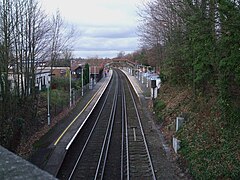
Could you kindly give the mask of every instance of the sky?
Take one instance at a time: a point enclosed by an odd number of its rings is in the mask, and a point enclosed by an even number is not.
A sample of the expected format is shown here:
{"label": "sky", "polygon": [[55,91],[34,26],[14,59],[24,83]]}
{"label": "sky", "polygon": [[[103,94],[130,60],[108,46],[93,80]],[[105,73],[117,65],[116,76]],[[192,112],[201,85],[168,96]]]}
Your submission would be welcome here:
{"label": "sky", "polygon": [[109,58],[116,57],[119,52],[123,51],[127,54],[139,49],[139,38],[137,35],[138,17],[137,13],[138,9],[142,4],[144,0],[39,0],[43,8],[50,15],[59,10],[63,18],[68,24],[72,24],[77,31],[77,35],[74,39],[73,52],[75,58],[81,57],[84,58],[98,57],[99,58]]}

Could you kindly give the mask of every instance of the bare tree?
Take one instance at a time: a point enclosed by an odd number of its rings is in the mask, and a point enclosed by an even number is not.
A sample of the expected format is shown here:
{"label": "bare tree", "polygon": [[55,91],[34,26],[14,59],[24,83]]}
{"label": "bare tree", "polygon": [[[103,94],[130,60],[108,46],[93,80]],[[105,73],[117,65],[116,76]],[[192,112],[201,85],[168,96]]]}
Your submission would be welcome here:
{"label": "bare tree", "polygon": [[[0,122],[1,130],[7,128],[2,128],[2,126],[6,126],[13,130],[8,132],[14,132],[14,122],[18,119],[28,119],[28,121],[36,115],[37,107],[37,101],[35,87],[35,77],[37,64],[50,56],[53,60],[57,60],[57,54],[61,53],[69,44],[70,37],[66,30],[61,29],[63,24],[62,20],[59,13],[51,21],[42,10],[37,1],[33,0],[0,0]],[[4,132],[0,131],[0,137],[5,136]],[[10,137],[13,135],[9,134],[7,135]]]}
{"label": "bare tree", "polygon": [[11,17],[12,16],[12,12],[11,8],[13,3],[12,1],[5,0],[1,0],[3,1],[0,1],[0,85],[1,101],[0,99],[1,105],[1,118],[4,119],[8,119],[8,114],[12,113],[11,112],[11,106],[10,108],[11,102],[11,85],[9,82],[9,78],[10,64],[12,60],[12,55],[11,53],[13,40],[12,42],[11,34],[13,30],[13,21]]}
{"label": "bare tree", "polygon": [[123,58],[125,54],[125,52],[124,51],[120,51],[117,55],[117,58]]}
{"label": "bare tree", "polygon": [[151,63],[155,66],[162,67],[164,66],[165,57],[167,57],[166,53],[170,53],[175,52],[170,50],[170,48],[165,48],[168,46],[176,45],[180,46],[180,42],[179,40],[184,33],[185,29],[185,24],[183,23],[182,16],[181,12],[183,7],[185,8],[184,1],[168,0],[156,0],[145,3],[143,8],[139,10],[140,23],[139,28],[140,44],[141,42],[142,47],[146,48],[152,53],[147,53],[150,55],[149,60],[151,59]]}
{"label": "bare tree", "polygon": [[71,48],[72,48],[73,38],[75,36],[76,32],[72,27],[69,28],[61,16],[59,11],[57,11],[55,15],[53,15],[51,22],[51,29],[50,33],[52,38],[51,37],[50,50],[50,54],[51,66],[54,66],[55,61],[59,58],[61,53],[63,53],[67,51],[70,52]]}

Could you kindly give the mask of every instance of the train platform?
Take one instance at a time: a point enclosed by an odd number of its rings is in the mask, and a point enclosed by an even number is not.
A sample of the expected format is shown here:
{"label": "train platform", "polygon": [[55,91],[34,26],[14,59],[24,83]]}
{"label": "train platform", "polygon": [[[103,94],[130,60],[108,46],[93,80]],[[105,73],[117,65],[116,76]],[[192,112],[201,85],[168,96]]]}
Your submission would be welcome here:
{"label": "train platform", "polygon": [[[64,130],[60,136],[48,147],[52,149],[52,152],[45,167],[44,166],[44,170],[48,172],[54,176],[56,176],[60,168],[62,161],[63,161],[68,149],[76,136],[83,126],[84,124],[87,120],[90,115],[107,86],[112,76],[112,72],[110,71],[111,72],[108,76],[104,78],[99,82],[96,85],[92,91],[95,91],[91,98],[89,96],[89,100],[90,99],[82,109],[71,122]],[[122,69],[122,71],[127,77],[131,83],[137,95],[142,98],[145,97],[145,93],[149,90],[150,92],[150,87],[149,89],[141,83],[140,82],[136,77],[129,74],[126,69]]]}
{"label": "train platform", "polygon": [[120,70],[125,74],[132,85],[134,89],[134,90],[139,98],[151,99],[150,98],[152,97],[150,97],[151,95],[150,82],[147,78],[143,77],[138,77],[134,75],[133,75],[129,72],[127,68],[124,68]]}
{"label": "train platform", "polygon": [[[112,75],[112,71],[111,70],[107,77],[103,77],[99,82],[94,85],[92,90],[87,94],[85,96],[77,109],[77,113],[73,113],[69,118],[71,118],[70,123],[66,126],[64,128],[58,136],[58,138],[53,140],[51,144],[47,147],[49,151],[47,161],[45,164],[45,166],[40,168],[10,152],[6,149],[0,146],[0,179],[15,179],[13,178],[22,179],[55,179],[55,178],[67,151],[76,135],[81,129],[93,110],[104,91],[111,79]],[[136,93],[140,97],[146,97],[151,88],[147,88],[146,84],[142,83],[137,77],[131,75],[126,69],[122,69],[122,70],[128,78],[132,85]]]}
{"label": "train platform", "polygon": [[[78,112],[71,112],[71,114],[67,117],[71,119],[70,123],[62,130],[57,139],[54,139],[50,145],[44,151],[44,156],[48,156],[47,161],[43,167],[39,167],[37,163],[33,163],[23,159],[15,154],[0,146],[0,179],[55,179],[58,171],[68,149],[77,133],[82,127],[90,115],[104,91],[110,81],[112,77],[112,71],[110,71],[108,75],[95,84],[89,92],[85,94],[78,106],[73,110]],[[39,157],[42,155],[38,155],[39,158],[45,159],[45,157]]]}
{"label": "train platform", "polygon": [[55,141],[51,143],[49,147],[52,151],[50,156],[44,168],[43,169],[54,176],[56,176],[67,151],[74,139],[85,123],[104,92],[108,85],[112,77],[112,72],[111,70],[107,76],[102,78],[99,82],[94,85],[92,90],[91,91],[91,96],[86,97],[85,103],[82,102],[83,107],[79,108],[79,110],[77,114],[75,114],[70,123],[62,132]]}
{"label": "train platform", "polygon": [[[63,161],[67,151],[76,136],[90,115],[101,96],[108,84],[109,83],[112,76],[112,72],[110,71],[111,72],[108,76],[104,78],[99,82],[96,85],[92,91],[96,91],[89,101],[86,104],[67,127],[57,139],[48,147],[53,149],[52,152],[44,169],[45,170],[51,174],[55,176],[56,176],[62,162]],[[126,69],[122,69],[122,70],[129,80],[133,87],[136,93],[139,98],[145,98],[148,93],[146,95],[146,92],[150,92],[150,88],[148,88],[142,83],[134,76],[130,75],[130,73],[128,73]]]}

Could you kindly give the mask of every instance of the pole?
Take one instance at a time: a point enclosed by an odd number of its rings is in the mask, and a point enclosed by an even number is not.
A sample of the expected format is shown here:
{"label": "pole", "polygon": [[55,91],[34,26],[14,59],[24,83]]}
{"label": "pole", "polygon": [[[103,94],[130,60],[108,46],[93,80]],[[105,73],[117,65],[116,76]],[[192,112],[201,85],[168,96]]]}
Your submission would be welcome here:
{"label": "pole", "polygon": [[70,88],[69,92],[70,96],[69,101],[70,99],[70,104],[69,104],[71,108],[72,104],[72,99],[71,95],[72,97],[71,86],[71,60],[70,62],[70,73],[69,77],[70,85],[69,90]]}
{"label": "pole", "polygon": [[83,95],[83,66],[82,68],[81,75],[82,73],[81,77],[82,81],[81,80],[82,88],[82,97]]}
{"label": "pole", "polygon": [[94,86],[96,83],[96,66],[94,66]]}
{"label": "pole", "polygon": [[89,89],[92,89],[91,80],[91,68],[89,64]]}
{"label": "pole", "polygon": [[47,103],[48,115],[47,113],[48,119],[48,125],[50,125],[50,94],[49,96],[50,93],[49,92],[50,84],[48,84],[47,93]]}

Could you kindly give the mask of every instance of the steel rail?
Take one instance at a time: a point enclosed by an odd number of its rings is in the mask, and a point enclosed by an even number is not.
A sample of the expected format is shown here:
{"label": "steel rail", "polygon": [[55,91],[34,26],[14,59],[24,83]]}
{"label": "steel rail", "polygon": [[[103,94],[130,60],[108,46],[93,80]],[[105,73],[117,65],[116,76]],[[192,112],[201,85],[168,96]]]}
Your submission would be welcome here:
{"label": "steel rail", "polygon": [[72,177],[81,158],[84,151],[85,151],[85,147],[86,148],[91,137],[93,132],[94,131],[97,124],[104,108],[106,103],[109,96],[110,91],[112,86],[112,85],[111,83],[105,99],[104,100],[103,104],[98,115],[93,127],[91,130],[89,135],[86,141],[80,154],[79,155],[77,160],[72,170],[70,176],[69,174],[68,180],[70,180]]}
{"label": "steel rail", "polygon": [[156,177],[153,165],[151,158],[151,157],[148,147],[144,131],[142,125],[141,120],[137,107],[135,100],[133,96],[133,94],[130,88],[129,84],[127,84],[128,86],[129,91],[133,102],[137,117],[140,128],[144,143],[145,147],[148,157],[149,162],[151,169],[153,177],[154,180],[156,180]]}
{"label": "steel rail", "polygon": [[[111,177],[111,180],[117,173],[118,178],[130,180],[133,177],[142,177],[141,174],[156,180],[156,177],[152,161],[140,116],[137,106],[137,98],[130,83],[122,72],[117,70],[115,74],[114,83],[110,83],[110,87],[107,92],[102,105],[97,108],[99,112],[94,115],[95,119],[84,138],[85,142],[81,141],[81,152],[77,151],[76,158],[72,162],[70,170],[65,174],[70,174],[68,179],[83,177],[98,179],[103,179]],[[112,158],[116,155],[113,147],[119,147],[117,153],[118,152],[117,158]],[[110,172],[112,167],[114,167],[119,171],[114,171],[116,174]],[[114,146],[114,140],[117,136],[118,146]],[[136,133],[134,128],[133,133],[128,127],[137,127]],[[136,137],[141,137],[140,140],[135,141]],[[91,167],[91,171],[87,171],[87,167]],[[90,152],[94,150],[97,150],[95,154]],[[89,159],[89,155],[93,155],[90,161]],[[142,160],[142,153],[144,154],[144,158]],[[115,119],[121,116],[121,119]],[[114,166],[110,166],[113,162]],[[118,162],[120,163],[116,166],[115,166]],[[84,166],[87,164],[91,166]],[[127,114],[129,110],[130,114]],[[121,109],[117,107],[122,107]],[[79,143],[77,142],[73,144]]]}
{"label": "steel rail", "polygon": [[127,180],[131,179],[130,178],[130,167],[129,152],[129,148],[128,133],[128,123],[127,112],[126,99],[126,95],[124,89],[124,85],[123,87],[123,96],[124,112],[125,128],[125,136],[126,150],[126,154],[127,158],[126,156],[127,173],[126,171]]}
{"label": "steel rail", "polygon": [[[122,126],[121,133],[122,131],[121,142],[121,180],[123,180],[124,174],[124,109],[126,108],[122,108]],[[122,95],[122,107],[124,107],[124,98]],[[123,91],[123,86],[122,88],[122,93]]]}
{"label": "steel rail", "polygon": [[[110,81],[104,86],[101,86],[93,96],[84,107],[72,121],[65,129],[62,133],[57,139],[54,144],[56,146],[68,130],[74,123],[78,118],[87,108],[92,101],[98,93],[102,91],[103,93],[104,91],[107,87]],[[66,147],[66,150],[68,150],[70,146],[81,129],[82,127],[85,123],[90,115],[92,111],[91,111],[81,126],[75,134],[73,138],[70,141]],[[95,106],[98,103],[96,103],[92,109],[93,110]],[[99,96],[99,99],[97,101],[99,100],[101,96]]]}
{"label": "steel rail", "polygon": [[[101,151],[97,167],[95,174],[94,180],[96,180],[98,176],[101,163],[103,155],[104,156],[105,153],[105,155],[103,162],[103,167],[101,173],[101,178],[99,179],[103,179],[103,176],[106,163],[107,156],[110,142],[111,138],[112,132],[114,121],[115,115],[117,104],[118,86],[118,80],[115,89],[113,104],[111,110],[111,114],[109,118],[109,121],[107,129],[105,135],[104,140]],[[106,149],[104,154],[105,145],[106,147]],[[107,145],[106,143],[107,140]]]}
{"label": "steel rail", "polygon": [[[100,95],[97,100],[97,101],[94,105],[90,112],[89,112],[87,116],[81,125],[78,129],[77,131],[72,138],[68,144],[65,149],[68,150],[78,134],[88,119],[92,112],[95,108],[102,95],[101,95]],[[107,87],[108,85],[108,84],[104,86],[99,89],[96,94],[95,93],[92,99],[91,97],[91,102],[92,100],[96,95],[97,93],[102,91],[102,93],[100,94],[104,94],[103,93]],[[91,104],[90,100],[84,108],[74,120],[74,122],[83,111],[84,113],[85,108],[89,105],[90,102]]]}
{"label": "steel rail", "polygon": [[122,129],[121,133],[122,131],[122,135],[121,138],[122,136],[121,142],[122,140],[121,145],[121,180],[123,180],[124,176],[124,139],[125,135],[124,137],[125,122],[124,124],[125,118],[125,111],[126,109],[125,104],[124,89],[124,85],[122,82]]}

